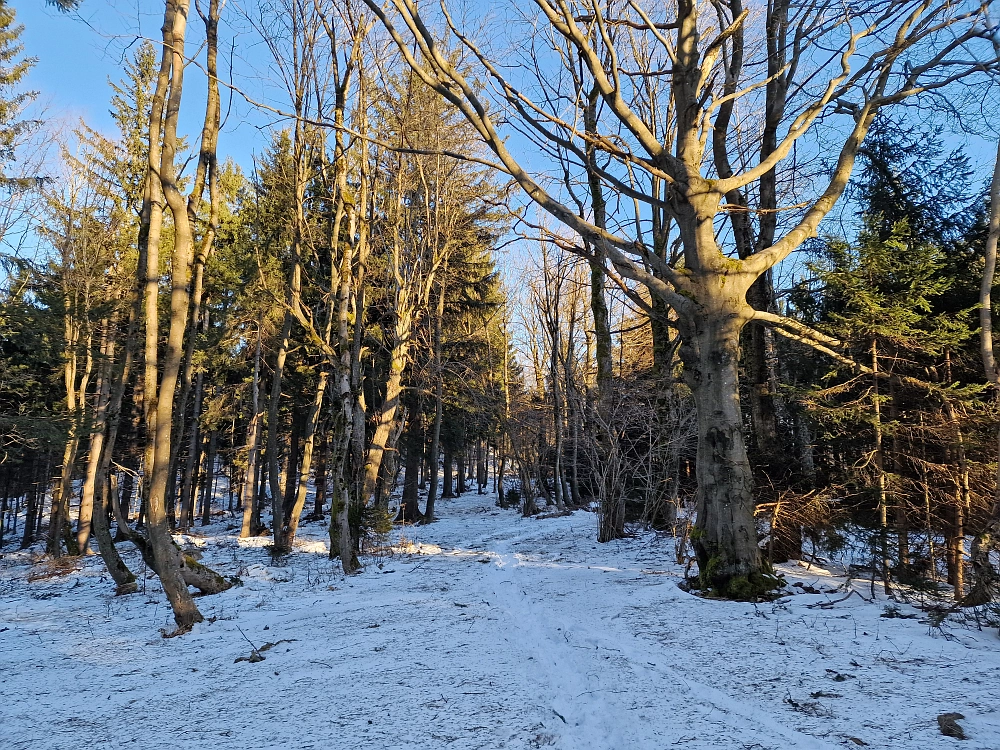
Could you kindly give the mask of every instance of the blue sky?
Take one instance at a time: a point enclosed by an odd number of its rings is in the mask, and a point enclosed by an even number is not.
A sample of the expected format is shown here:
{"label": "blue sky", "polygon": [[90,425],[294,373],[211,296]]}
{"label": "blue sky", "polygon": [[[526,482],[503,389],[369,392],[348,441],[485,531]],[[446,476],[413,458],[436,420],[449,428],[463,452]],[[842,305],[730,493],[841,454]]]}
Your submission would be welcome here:
{"label": "blue sky", "polygon": [[[141,37],[157,39],[162,18],[162,4],[138,1],[110,2],[106,0],[84,0],[78,13],[64,14],[48,6],[44,0],[12,0],[19,22],[25,25],[23,38],[26,54],[38,57],[38,62],[30,76],[30,85],[39,91],[48,117],[84,118],[88,124],[102,130],[111,130],[114,126],[107,110],[110,94],[108,79],[119,80],[123,60]],[[250,166],[252,153],[262,148],[268,138],[261,131],[272,119],[255,110],[237,97],[230,104],[224,89],[224,113],[228,112],[219,151],[246,167]],[[229,46],[235,37],[236,68],[243,73],[240,85],[248,86],[261,79],[251,71],[269,52],[260,48],[247,28],[227,28],[235,14],[223,13],[220,56],[221,78],[228,77]],[[197,67],[188,66],[182,115],[182,127],[190,137],[199,133],[204,99],[204,78]],[[947,138],[949,148],[963,144],[985,178],[995,155],[991,138],[984,139],[967,136]],[[193,12],[188,35],[188,51],[195,50],[200,40],[201,22]]]}
{"label": "blue sky", "polygon": [[[85,0],[78,13],[64,14],[46,5],[45,0],[17,0],[11,3],[25,29],[22,39],[26,54],[39,60],[30,75],[29,85],[40,92],[39,101],[48,117],[64,118],[74,122],[81,117],[91,126],[103,131],[113,131],[114,124],[109,114],[110,87],[107,80],[119,81],[122,74],[122,64],[142,37],[157,39],[162,21],[162,5],[134,0],[113,3],[106,0]],[[227,107],[227,94],[223,92],[224,112],[230,111],[219,150],[246,167],[250,165],[253,149],[260,149],[266,139],[257,129],[268,121],[240,100]],[[204,103],[204,78],[196,67],[188,66],[182,110],[182,127],[189,136],[196,136],[200,129]],[[201,37],[201,20],[194,16],[189,27],[189,51],[196,49]],[[223,27],[222,39],[233,38]]]}

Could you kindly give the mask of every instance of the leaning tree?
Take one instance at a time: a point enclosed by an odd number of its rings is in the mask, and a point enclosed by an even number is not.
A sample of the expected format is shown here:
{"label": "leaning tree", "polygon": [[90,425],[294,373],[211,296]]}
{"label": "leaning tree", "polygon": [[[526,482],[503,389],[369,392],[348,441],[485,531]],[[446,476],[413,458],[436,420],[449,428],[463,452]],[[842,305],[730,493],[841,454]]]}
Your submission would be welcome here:
{"label": "leaning tree", "polygon": [[[998,58],[990,0],[864,0],[856,2],[774,0],[745,8],[741,0],[641,4],[636,0],[514,0],[458,21],[442,0],[439,8],[419,7],[415,0],[365,0],[416,75],[460,110],[494,154],[496,168],[510,175],[537,206],[560,221],[569,232],[552,238],[581,254],[605,259],[608,277],[627,290],[643,284],[659,307],[661,321],[681,334],[683,369],[698,408],[697,521],[693,534],[703,585],[732,598],[750,597],[774,585],[759,554],[753,515],[753,478],[744,440],[738,374],[740,335],[746,325],[771,326],[778,332],[842,359],[838,341],[775,313],[764,295],[750,293],[768,283],[770,272],[812,236],[844,192],[866,133],[881,110],[902,105],[957,111],[969,95],[988,101]],[[607,199],[607,217],[581,216],[567,196],[566,182],[585,185],[596,176]]]}

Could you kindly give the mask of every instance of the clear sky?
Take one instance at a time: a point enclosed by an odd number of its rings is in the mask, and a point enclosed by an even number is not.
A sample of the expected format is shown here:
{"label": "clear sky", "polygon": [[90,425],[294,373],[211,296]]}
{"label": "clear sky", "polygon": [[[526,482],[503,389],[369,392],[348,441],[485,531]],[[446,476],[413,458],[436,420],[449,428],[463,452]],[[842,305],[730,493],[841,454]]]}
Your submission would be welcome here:
{"label": "clear sky", "polygon": [[[65,118],[73,122],[82,117],[91,127],[106,131],[113,131],[114,125],[109,113],[110,90],[108,79],[118,81],[122,75],[122,64],[143,36],[157,41],[162,20],[162,4],[129,0],[118,2],[103,0],[84,0],[78,13],[66,14],[48,6],[44,0],[12,0],[18,20],[26,28],[22,37],[26,54],[39,60],[30,75],[29,86],[41,92],[39,100],[49,118]],[[252,152],[261,148],[267,139],[258,131],[270,121],[240,100],[234,100],[229,107],[228,93],[223,91],[223,114],[229,114],[220,143],[220,154],[232,157],[246,168],[250,165]],[[205,80],[198,68],[190,65],[186,73],[184,100],[182,106],[182,127],[189,136],[198,135],[204,110]],[[189,28],[188,50],[193,53],[202,39],[200,19],[193,15]],[[232,30],[221,28],[222,46],[233,39]],[[226,50],[220,50],[220,67],[227,65]]]}
{"label": "clear sky", "polygon": [[[78,13],[64,14],[48,6],[44,0],[11,0],[19,21],[25,25],[23,38],[26,54],[38,57],[38,62],[31,74],[30,85],[41,92],[40,101],[46,105],[48,117],[84,118],[91,127],[109,131],[113,126],[108,110],[110,95],[107,79],[119,80],[123,60],[143,36],[157,41],[162,20],[162,4],[139,0],[84,0]],[[228,78],[228,62],[235,57],[234,66],[241,75],[238,84],[251,88],[265,78],[268,54],[251,29],[227,27],[240,15],[231,8],[223,14],[220,32],[220,77]],[[237,97],[230,102],[224,88],[224,114],[228,114],[220,143],[220,154],[232,157],[245,168],[250,166],[252,153],[261,149],[268,139],[261,131],[274,119],[259,112]],[[182,127],[190,137],[198,134],[204,105],[204,78],[197,67],[188,66],[182,111]],[[950,148],[962,143],[985,178],[995,155],[991,136],[986,139],[967,136],[947,138]],[[201,40],[201,21],[193,12],[188,34],[188,52],[194,52]]]}

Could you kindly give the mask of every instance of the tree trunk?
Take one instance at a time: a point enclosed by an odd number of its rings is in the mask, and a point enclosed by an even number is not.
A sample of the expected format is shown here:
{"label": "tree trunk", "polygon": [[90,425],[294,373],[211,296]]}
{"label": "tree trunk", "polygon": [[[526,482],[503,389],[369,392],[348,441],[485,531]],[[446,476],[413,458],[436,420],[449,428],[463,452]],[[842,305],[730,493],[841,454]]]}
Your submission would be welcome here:
{"label": "tree trunk", "polygon": [[551,330],[552,344],[550,367],[551,389],[553,404],[554,452],[553,477],[555,503],[557,508],[562,510],[565,504],[563,490],[562,456],[563,452],[563,418],[559,384],[558,359],[559,333],[557,328]]}
{"label": "tree trunk", "polygon": [[[62,555],[62,541],[71,539],[71,529],[69,523],[69,502],[72,489],[72,475],[79,443],[76,424],[74,419],[64,447],[63,458],[59,476],[53,489],[52,496],[47,550],[50,555],[57,556]],[[75,547],[68,550],[72,554],[76,553]]]}
{"label": "tree trunk", "polygon": [[[428,494],[423,519],[423,523],[430,523],[434,520],[435,505],[439,484],[439,459],[441,454],[440,443],[443,412],[443,390],[441,374],[438,374],[435,389],[435,412],[430,450],[427,462],[430,476]],[[438,328],[438,338],[440,335],[440,320],[435,324]]]}
{"label": "tree trunk", "polygon": [[196,493],[196,479],[197,469],[200,464],[200,419],[202,404],[203,391],[204,371],[200,369],[195,377],[195,390],[192,419],[188,432],[188,449],[181,482],[181,501],[180,524],[181,528],[188,528],[194,525],[194,508]]}
{"label": "tree trunk", "polygon": [[254,535],[259,535],[268,531],[261,520],[261,516],[263,507],[268,496],[268,486],[267,455],[265,450],[259,457],[257,468],[257,473],[255,477],[256,495],[251,523]]}
{"label": "tree trunk", "polygon": [[423,523],[431,523],[434,519],[435,505],[439,484],[439,460],[441,449],[441,432],[443,417],[443,395],[442,330],[445,300],[445,286],[442,281],[434,323],[434,336],[433,347],[435,387],[435,414],[432,429],[431,445],[427,463],[430,475],[429,487],[423,519]]}
{"label": "tree trunk", "polygon": [[95,398],[96,402],[91,426],[90,443],[87,464],[81,492],[81,500],[77,530],[77,545],[82,554],[87,554],[95,503],[95,492],[106,433],[108,412],[111,398],[111,382],[110,378],[115,347],[110,332],[111,321],[105,320],[102,327],[101,347]]}
{"label": "tree trunk", "polygon": [[397,481],[400,470],[398,444],[405,426],[407,417],[405,407],[392,430],[388,439],[376,484],[373,501],[374,506],[384,512],[388,513],[388,503]]}
{"label": "tree trunk", "polygon": [[[753,432],[759,459],[765,463],[780,462],[783,454],[779,445],[777,411],[772,386],[772,369],[769,364],[767,330],[763,324],[751,324],[748,328],[746,356]],[[771,308],[773,294],[770,271],[762,275],[751,287],[747,295],[748,302],[757,310],[767,311]]]}
{"label": "tree trunk", "polygon": [[33,454],[28,470],[29,484],[26,496],[26,516],[22,534],[21,549],[25,549],[33,543],[36,523],[41,514],[39,495],[39,470],[37,454]]}
{"label": "tree trunk", "polygon": [[[361,467],[356,465],[362,462],[364,433],[364,419],[358,419],[358,413],[362,411],[355,398],[352,388],[354,382],[353,349],[344,352],[336,374],[338,392],[334,401],[340,405],[339,412],[334,414],[331,427],[331,434],[333,465],[330,475],[331,489],[330,558],[340,557],[344,574],[350,575],[359,571],[361,567],[356,552],[359,542],[356,535],[356,524],[352,511],[360,510],[360,498],[352,497],[352,489],[359,491]],[[339,306],[339,314],[342,344],[346,341],[347,319],[346,294],[345,303]],[[359,428],[362,432],[359,440],[355,432]],[[356,478],[356,482],[349,481]]]}
{"label": "tree trunk", "polygon": [[481,496],[486,488],[486,455],[483,451],[483,440],[476,440],[476,494]]}
{"label": "tree trunk", "polygon": [[465,482],[466,472],[465,449],[464,447],[459,452],[457,456],[457,494],[460,496],[466,492],[466,486]]}
{"label": "tree trunk", "polygon": [[[608,461],[611,448],[609,437],[605,432],[610,421],[609,408],[613,368],[613,347],[608,306],[605,295],[605,273],[606,253],[601,245],[593,246],[593,257],[590,261],[590,305],[594,326],[597,396],[596,445],[600,462]],[[606,486],[598,488],[601,499],[599,518],[598,541],[605,542],[624,537],[624,501],[619,488]],[[589,140],[586,149],[586,166],[594,226],[607,229],[607,209],[597,165],[597,149],[595,143]],[[598,133],[598,112],[599,92],[595,86],[591,91],[583,113],[586,132],[590,134]],[[574,423],[574,503],[580,503],[577,473],[577,444],[579,440],[578,424]]]}
{"label": "tree trunk", "polygon": [[[79,312],[78,294],[72,296],[67,293],[64,329],[65,340],[63,376],[66,390],[69,430],[65,446],[59,480],[53,491],[47,552],[54,556],[62,555],[62,541],[66,543],[68,552],[74,555],[80,552],[70,524],[70,500],[72,493],[72,479],[79,448],[80,434],[83,424],[87,390],[93,366],[92,339],[86,319],[81,322],[76,319]],[[88,329],[82,344],[86,353],[85,365],[78,381],[78,355],[76,350],[84,329]],[[89,302],[84,302],[84,315],[89,314]]]}
{"label": "tree trunk", "polygon": [[259,390],[262,341],[262,333],[258,326],[251,390],[251,417],[247,436],[248,458],[242,493],[243,515],[240,538],[246,538],[259,532],[254,523],[260,502],[257,489],[258,464],[260,449],[260,425],[262,417],[260,406]]}
{"label": "tree trunk", "polygon": [[443,460],[442,498],[455,498],[454,492],[453,471],[454,457],[452,453],[446,449],[444,453]]}
{"label": "tree trunk", "polygon": [[950,583],[953,587],[955,601],[961,601],[964,595],[964,510],[960,491],[957,486],[951,511],[951,521],[947,541],[946,539]]}
{"label": "tree trunk", "polygon": [[[911,565],[909,530],[907,511],[907,496],[902,492],[895,492],[893,505],[897,542],[899,575],[908,576]],[[892,476],[899,477],[903,470],[899,440],[899,433],[898,429],[892,432],[890,444],[891,448],[891,456]],[[890,418],[894,424],[898,421],[900,412],[898,398],[890,380]]]}
{"label": "tree trunk", "polygon": [[283,464],[281,475],[282,505],[282,524],[279,528],[284,528],[287,524],[287,515],[295,500],[297,489],[298,470],[301,459],[302,435],[304,428],[301,414],[295,411],[289,416],[288,445],[286,458]]}
{"label": "tree trunk", "polygon": [[109,520],[110,505],[109,500],[110,493],[118,493],[117,476],[113,474],[100,484],[100,492],[95,499],[93,522],[94,535],[97,540],[100,553],[109,572],[116,584],[116,595],[123,595],[138,592],[138,586],[135,577],[118,554],[110,533]]}
{"label": "tree trunk", "polygon": [[955,430],[955,451],[957,462],[957,475],[954,479],[955,489],[951,521],[948,537],[946,541],[950,579],[954,592],[954,601],[961,602],[964,597],[964,557],[965,521],[970,502],[970,482],[968,462],[964,435],[956,412],[950,401],[944,400],[945,415]]}
{"label": "tree trunk", "polygon": [[810,484],[815,481],[816,473],[813,439],[807,417],[800,412],[795,414],[795,436],[798,453],[799,461],[804,477]]}
{"label": "tree trunk", "polygon": [[[190,299],[189,293],[194,239],[186,203],[179,190],[175,164],[178,119],[183,85],[185,32],[189,0],[167,0],[163,29],[165,68],[161,68],[161,76],[169,74],[169,95],[167,102],[160,163],[149,162],[153,178],[159,182],[173,218],[174,242],[171,264],[170,320],[159,388],[147,379],[147,396],[153,395],[155,403],[155,428],[151,435],[153,445],[151,478],[147,514],[149,543],[160,579],[173,611],[178,633],[185,632],[203,619],[187,588],[188,580],[204,581],[195,585],[214,588],[222,578],[181,554],[171,537],[167,523],[165,502],[170,481],[171,439],[174,399],[183,358]],[[202,137],[202,159],[214,153],[214,141],[218,132],[218,81],[210,75],[208,103]],[[151,316],[146,326],[158,330],[155,298]],[[210,17],[217,18],[219,0],[211,0]],[[208,29],[210,54],[217,41]],[[155,147],[151,140],[150,152],[151,158]]]}
{"label": "tree trunk", "polygon": [[[118,502],[120,502],[126,521],[130,518],[132,500],[136,485],[135,479],[132,472],[126,471],[124,474],[124,479],[120,488]],[[121,529],[117,529],[114,540],[116,542],[127,541],[128,537]]]}
{"label": "tree trunk", "polygon": [[[995,279],[1000,231],[1000,142],[997,143],[997,154],[990,189],[990,209],[987,236],[984,248],[985,261],[980,293],[980,352],[987,378],[993,386],[996,394],[1000,396],[1000,372],[993,351],[992,290]],[[970,558],[972,575],[970,592],[964,601],[970,606],[996,600],[1000,578],[990,559],[990,554],[1000,542],[1000,461],[998,464],[991,509],[982,529],[973,539]],[[1000,428],[996,436],[997,457],[1000,457]]]}
{"label": "tree trunk", "polygon": [[873,403],[875,442],[875,460],[877,475],[878,501],[877,510],[879,523],[878,546],[880,560],[878,564],[883,583],[886,595],[891,594],[890,573],[891,562],[889,556],[888,529],[888,508],[887,485],[884,464],[883,433],[881,418],[881,403],[879,389],[879,361],[877,344],[873,339],[871,348]]}
{"label": "tree trunk", "polygon": [[[305,430],[301,464],[298,474],[294,502],[284,515],[285,521],[284,526],[275,529],[275,548],[282,551],[291,551],[303,509],[305,505],[313,455],[315,436],[329,375],[325,369],[320,375],[315,396],[305,420]],[[320,483],[317,479],[316,489],[318,493]],[[293,469],[289,458],[289,472]]]}
{"label": "tree trunk", "polygon": [[205,468],[201,494],[202,526],[208,526],[211,522],[211,512],[215,481],[215,469],[218,431],[213,429],[210,433],[207,453],[205,463]]}
{"label": "tree trunk", "polygon": [[388,378],[386,384],[386,394],[365,463],[361,502],[367,502],[375,497],[376,487],[386,452],[394,447],[392,438],[396,425],[402,391],[402,374],[406,364],[409,346],[410,326],[409,317],[401,314],[397,320]]}
{"label": "tree trunk", "polygon": [[738,368],[740,321],[738,317],[724,314],[706,314],[698,320],[699,326],[681,350],[685,365],[685,374],[693,393],[698,411],[697,479],[698,483],[696,527],[691,536],[698,560],[702,587],[715,589],[720,595],[747,600],[774,587],[763,573],[754,518],[753,479],[743,435],[743,419],[739,401]]}
{"label": "tree trunk", "polygon": [[330,459],[330,440],[325,426],[322,430],[318,431],[319,451],[315,475],[315,484],[314,507],[312,514],[312,519],[319,520],[323,518],[327,489],[328,468]]}
{"label": "tree trunk", "polygon": [[[279,528],[283,525],[283,496],[281,478],[281,467],[279,445],[279,413],[283,374],[289,346],[292,324],[294,319],[292,313],[286,310],[280,336],[272,378],[272,385],[268,405],[266,447],[267,473],[272,505],[272,529]],[[299,265],[296,257],[293,277],[298,273]]]}
{"label": "tree trunk", "polygon": [[405,522],[418,522],[421,518],[418,500],[418,477],[423,444],[419,422],[419,418],[416,414],[410,418],[404,443],[406,455],[404,473],[403,492],[400,509],[395,520]]}

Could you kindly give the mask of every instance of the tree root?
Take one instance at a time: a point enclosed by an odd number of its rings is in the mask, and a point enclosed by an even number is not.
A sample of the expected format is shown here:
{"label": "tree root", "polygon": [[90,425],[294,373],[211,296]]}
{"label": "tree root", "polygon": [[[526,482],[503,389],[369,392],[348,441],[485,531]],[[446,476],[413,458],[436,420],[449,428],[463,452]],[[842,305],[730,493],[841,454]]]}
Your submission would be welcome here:
{"label": "tree root", "polygon": [[[232,587],[233,583],[206,566],[200,563],[192,556],[181,552],[178,546],[178,552],[181,558],[180,572],[186,585],[195,587],[202,596],[220,593]],[[123,532],[127,539],[137,547],[147,565],[159,576],[158,566],[149,541],[145,536],[130,528],[124,518],[119,503],[113,500],[112,506],[119,529]],[[179,631],[171,635],[180,635]]]}

